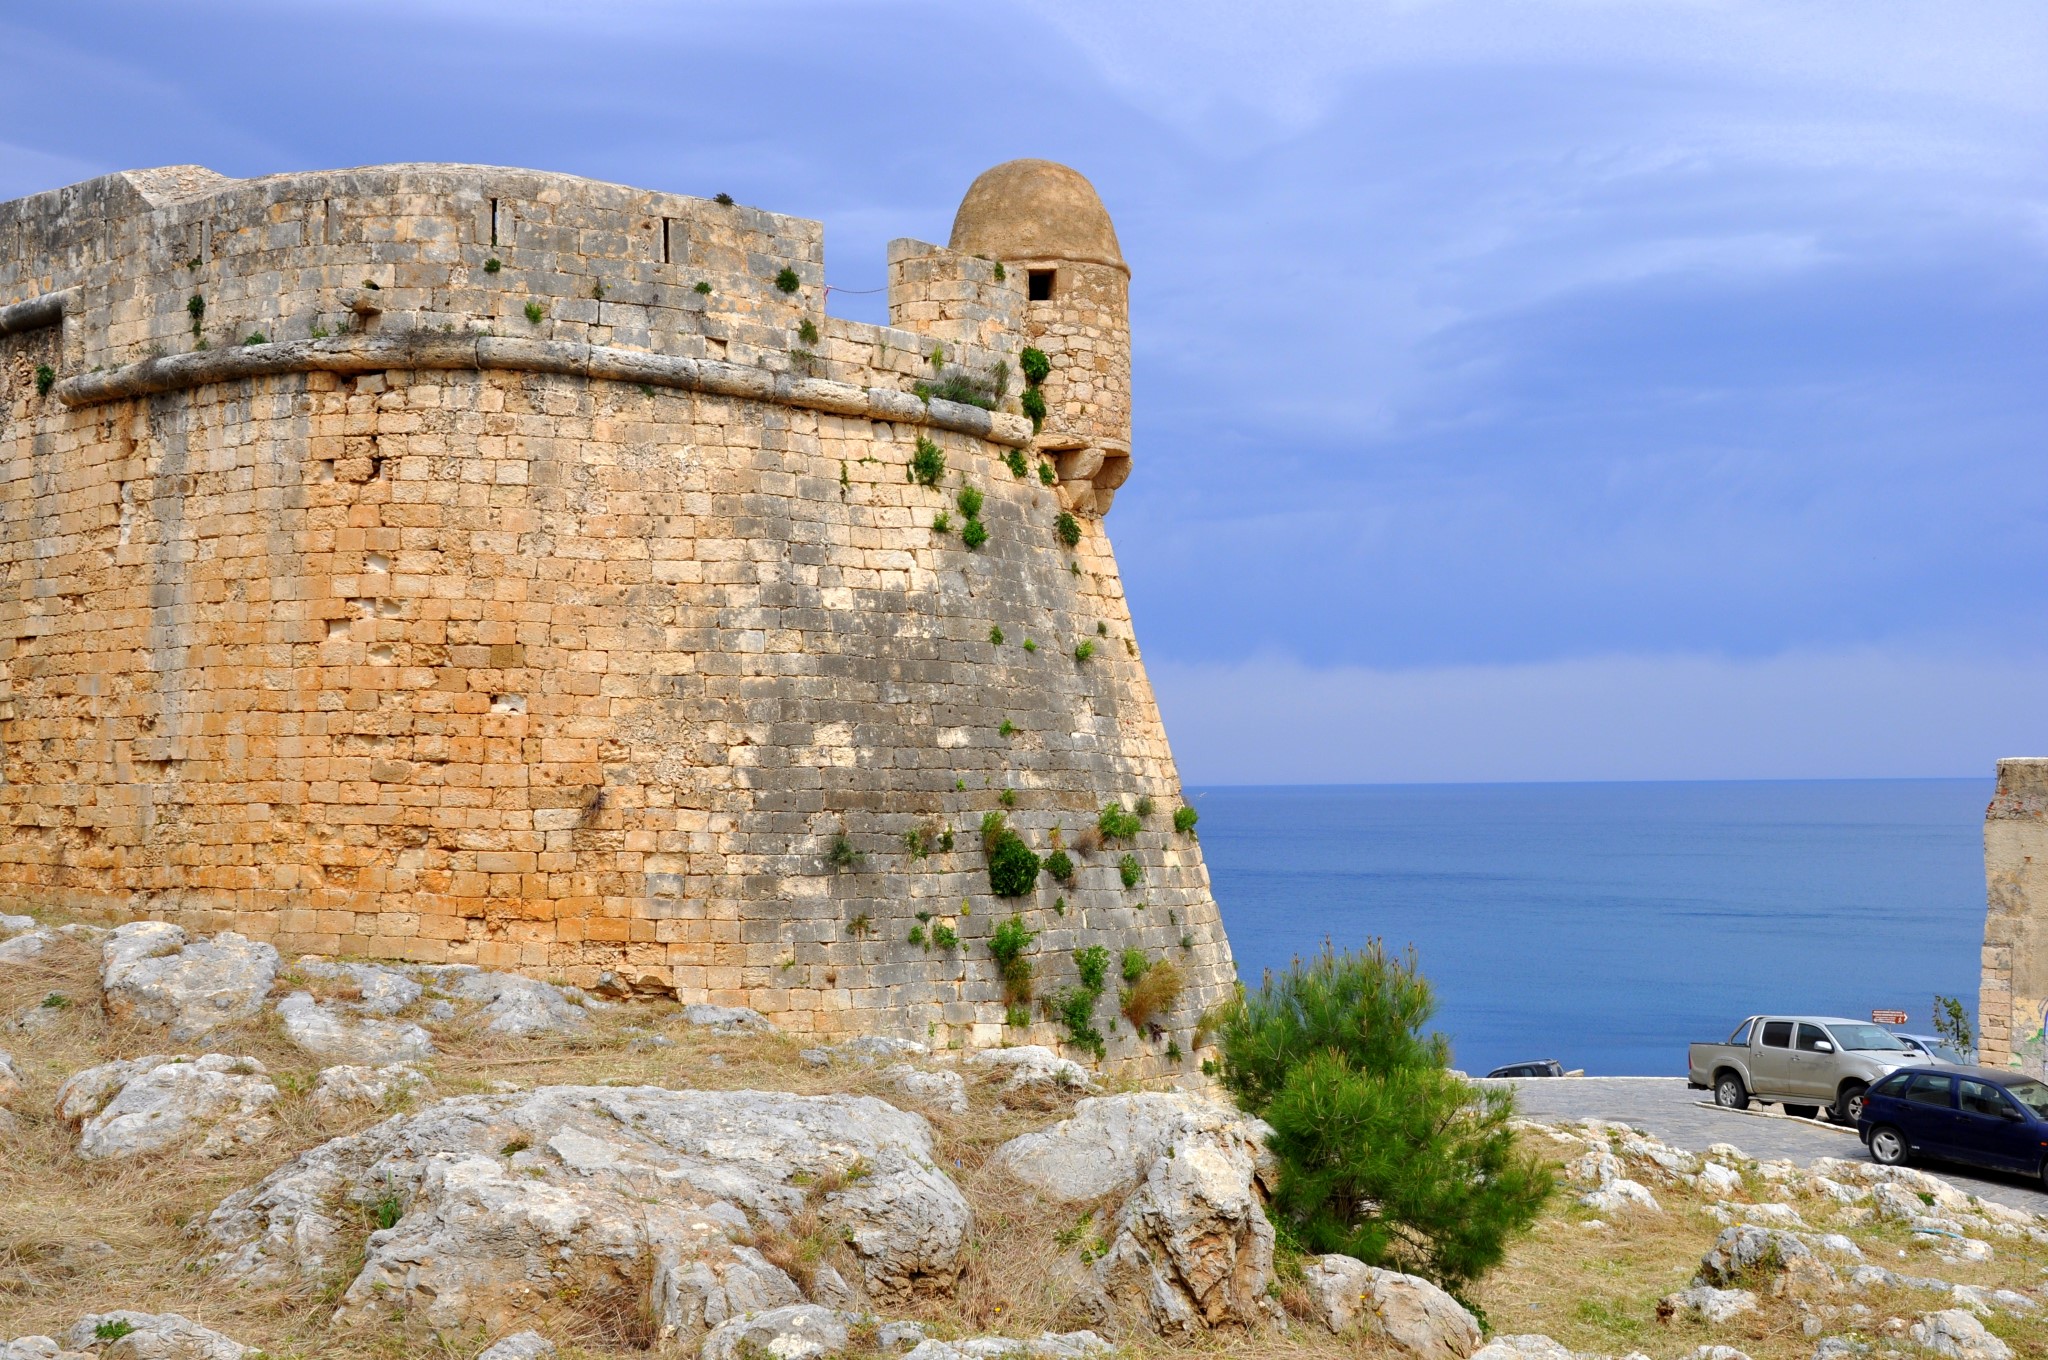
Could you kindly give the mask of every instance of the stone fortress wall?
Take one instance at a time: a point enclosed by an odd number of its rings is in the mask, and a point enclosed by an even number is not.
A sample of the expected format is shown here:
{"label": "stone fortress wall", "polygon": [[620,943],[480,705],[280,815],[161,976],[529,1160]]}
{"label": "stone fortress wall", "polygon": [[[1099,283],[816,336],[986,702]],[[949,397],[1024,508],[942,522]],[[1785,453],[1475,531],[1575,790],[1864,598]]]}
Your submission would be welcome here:
{"label": "stone fortress wall", "polygon": [[[1040,996],[1074,983],[1073,950],[1094,943],[1174,960],[1190,984],[1159,1035],[1110,1034],[1112,1059],[1152,1067],[1235,982],[1198,842],[1168,822],[1182,795],[1101,519],[1130,465],[1125,269],[1100,201],[1072,170],[1028,160],[996,168],[971,190],[950,249],[902,240],[889,247],[890,327],[825,316],[821,226],[749,208],[521,170],[418,165],[230,180],[196,167],[130,172],[0,206],[0,907],[97,908],[242,931],[290,950],[514,967],[590,985],[606,972],[694,1000],[755,1006],[797,1032],[878,1031],[976,1045],[1060,1036],[1042,1012],[1012,1028],[986,940],[1014,910],[1032,927]],[[1064,842],[1078,875],[1018,900],[992,897],[978,831],[998,811],[1042,855]],[[1095,847],[1085,833],[1106,801],[1157,805],[1132,844]],[[1021,415],[1020,355],[1033,344],[1052,358],[1043,430]],[[1008,376],[995,410],[918,393],[923,384]],[[963,544],[962,485],[984,492],[985,548]],[[909,473],[921,438],[946,456],[936,487]],[[961,937],[952,950],[910,943],[942,925]],[[1127,889],[1118,866],[1128,850],[1143,874]]]}
{"label": "stone fortress wall", "polygon": [[1984,832],[1987,908],[1978,1017],[1980,1062],[1994,1066],[2020,1066],[2038,1075],[2048,1075],[2048,933],[2048,759],[2027,758],[1998,761],[1996,794],[1988,807]]}

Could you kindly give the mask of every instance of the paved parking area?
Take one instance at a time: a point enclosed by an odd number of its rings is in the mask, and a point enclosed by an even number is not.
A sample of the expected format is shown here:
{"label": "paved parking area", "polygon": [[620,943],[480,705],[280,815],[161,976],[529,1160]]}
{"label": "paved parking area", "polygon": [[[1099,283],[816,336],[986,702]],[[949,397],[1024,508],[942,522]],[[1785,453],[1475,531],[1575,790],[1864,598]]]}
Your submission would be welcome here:
{"label": "paved parking area", "polygon": [[[1519,1109],[1534,1120],[1603,1118],[1639,1127],[1675,1147],[1697,1152],[1716,1142],[1727,1142],[1758,1159],[1786,1158],[1803,1165],[1823,1156],[1867,1160],[1868,1155],[1854,1131],[1781,1117],[1773,1106],[1741,1112],[1699,1106],[1708,1093],[1689,1089],[1683,1078],[1628,1078],[1592,1077],[1482,1081],[1480,1085],[1505,1085],[1517,1088]],[[2032,1212],[2048,1213],[2048,1194],[2032,1179],[1926,1164],[1921,1167],[1980,1197]]]}

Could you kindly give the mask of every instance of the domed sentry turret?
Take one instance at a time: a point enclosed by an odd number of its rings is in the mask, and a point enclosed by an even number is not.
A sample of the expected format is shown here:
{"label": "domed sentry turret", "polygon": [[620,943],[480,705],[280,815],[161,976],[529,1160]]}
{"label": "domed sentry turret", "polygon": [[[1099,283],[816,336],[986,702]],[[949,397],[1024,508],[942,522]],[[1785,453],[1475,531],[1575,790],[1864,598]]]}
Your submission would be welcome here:
{"label": "domed sentry turret", "polygon": [[1039,388],[1048,409],[1035,446],[1052,459],[1060,475],[1062,501],[1079,512],[1105,513],[1130,466],[1129,274],[1111,219],[1089,180],[1071,168],[1044,160],[1020,158],[985,171],[968,189],[952,225],[951,249],[1000,261],[1011,274],[1021,274],[1026,294],[1025,343],[1046,353],[1051,370]]}

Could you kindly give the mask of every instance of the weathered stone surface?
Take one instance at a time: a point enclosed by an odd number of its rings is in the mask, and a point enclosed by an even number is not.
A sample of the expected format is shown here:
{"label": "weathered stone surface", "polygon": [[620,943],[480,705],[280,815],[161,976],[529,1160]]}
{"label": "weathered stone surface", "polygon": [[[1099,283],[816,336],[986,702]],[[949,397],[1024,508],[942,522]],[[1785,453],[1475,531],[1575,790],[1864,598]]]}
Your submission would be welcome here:
{"label": "weathered stone surface", "polygon": [[998,1147],[992,1158],[1044,1196],[1059,1202],[1079,1203],[1128,1193],[1138,1186],[1167,1151],[1197,1141],[1243,1152],[1256,1168],[1264,1163],[1263,1141],[1267,1130],[1263,1122],[1185,1093],[1169,1092],[1086,1098],[1077,1103],[1071,1116],[1052,1127],[1018,1137]]}
{"label": "weathered stone surface", "polygon": [[332,961],[309,955],[298,958],[292,970],[304,978],[329,985],[327,989],[336,994],[329,999],[366,1014],[391,1017],[418,1001],[423,993],[422,983],[395,966],[371,963]]}
{"label": "weathered stone surface", "polygon": [[1470,1360],[1578,1360],[1568,1348],[1548,1337],[1538,1334],[1499,1335],[1473,1354]]}
{"label": "weathered stone surface", "polygon": [[1479,1348],[1484,1338],[1474,1316],[1435,1284],[1412,1275],[1376,1268],[1348,1256],[1327,1254],[1312,1261],[1303,1269],[1318,1320],[1332,1332],[1342,1333],[1361,1326],[1417,1360],[1463,1360]]}
{"label": "weathered stone surface", "polygon": [[384,1109],[408,1100],[416,1101],[432,1098],[432,1088],[424,1074],[410,1064],[399,1063],[379,1067],[343,1065],[326,1068],[319,1073],[309,1097],[314,1104],[338,1111],[353,1104]]}
{"label": "weathered stone surface", "polygon": [[956,1071],[926,1071],[907,1064],[897,1064],[885,1069],[882,1074],[908,1101],[926,1108],[957,1114],[967,1112],[968,1104],[964,1081]]}
{"label": "weathered stone surface", "polygon": [[927,1045],[915,1041],[878,1035],[863,1035],[834,1045],[803,1050],[801,1056],[808,1065],[823,1067],[846,1065],[872,1067],[879,1063],[928,1057],[931,1051]]}
{"label": "weathered stone surface", "polygon": [[416,1024],[348,1015],[337,1008],[316,1002],[309,993],[295,992],[280,1002],[276,1008],[287,1037],[297,1046],[314,1055],[365,1064],[389,1064],[428,1057],[435,1051],[431,1034]]}
{"label": "weathered stone surface", "polygon": [[680,1018],[684,1024],[708,1029],[718,1033],[740,1033],[769,1034],[778,1032],[778,1027],[760,1012],[748,1007],[714,1005],[700,1003],[683,1006]]}
{"label": "weathered stone surface", "polygon": [[1802,1238],[1782,1230],[1745,1225],[1726,1228],[1718,1236],[1714,1246],[1704,1258],[1693,1283],[1721,1288],[1766,1284],[1776,1287],[1787,1280],[1832,1281],[1831,1271],[1814,1257]]}
{"label": "weathered stone surface", "polygon": [[0,1343],[0,1360],[93,1360],[89,1353],[65,1349],[53,1338],[41,1335],[29,1335]]}
{"label": "weathered stone surface", "polygon": [[1245,1142],[1208,1134],[1187,1138],[1153,1161],[1144,1180],[1119,1211],[1110,1249],[1095,1265],[1096,1283],[1112,1298],[1139,1301],[1150,1323],[1162,1333],[1183,1333],[1206,1328],[1252,1325],[1277,1318],[1278,1310],[1267,1289],[1272,1280],[1274,1233],[1256,1190],[1256,1158]]}
{"label": "weathered stone surface", "polygon": [[57,1114],[80,1129],[79,1155],[88,1159],[119,1159],[160,1151],[204,1135],[196,1150],[203,1155],[218,1155],[259,1141],[273,1127],[268,1108],[280,1095],[260,1064],[250,1058],[211,1054],[198,1057],[156,1055],[99,1066],[74,1075],[57,1092]]}
{"label": "weathered stone surface", "polygon": [[1756,1295],[1746,1290],[1726,1290],[1703,1285],[1696,1285],[1666,1296],[1658,1302],[1657,1313],[1659,1320],[1667,1323],[1674,1319],[1718,1325],[1729,1321],[1742,1314],[1755,1311],[1758,1305]]}
{"label": "weathered stone surface", "polygon": [[[0,941],[0,968],[23,965],[41,960],[50,942],[54,937],[53,933],[45,930],[34,930]],[[15,919],[28,920],[24,917]]]}
{"label": "weathered stone surface", "polygon": [[1973,1313],[1962,1309],[1949,1309],[1925,1314],[1913,1323],[1908,1334],[1917,1347],[1944,1360],[2009,1360],[2013,1353],[2006,1342],[1989,1332]]}
{"label": "weathered stone surface", "polygon": [[549,1360],[558,1353],[554,1343],[538,1333],[530,1330],[520,1332],[499,1340],[481,1353],[476,1360]]}
{"label": "weathered stone surface", "polygon": [[0,1051],[0,1106],[9,1105],[23,1094],[25,1087],[18,1070],[11,1055],[4,1051]]}
{"label": "weathered stone surface", "polygon": [[103,941],[101,981],[109,1014],[139,1023],[169,1027],[174,1039],[193,1039],[221,1024],[248,1018],[261,1011],[279,968],[279,956],[272,946],[229,932],[193,942],[181,926],[147,920],[120,926]]}
{"label": "weathered stone surface", "polygon": [[433,1325],[505,1326],[552,1289],[630,1290],[653,1274],[646,1306],[664,1330],[688,1333],[800,1298],[793,1283],[757,1252],[736,1243],[786,1225],[809,1204],[845,1234],[869,1300],[886,1301],[952,1282],[971,1220],[960,1191],[931,1162],[930,1130],[923,1119],[870,1098],[600,1087],[548,1087],[526,1093],[454,1098],[313,1149],[216,1209],[205,1230],[220,1247],[217,1264],[230,1277],[269,1281],[308,1281],[335,1267],[352,1215],[388,1197],[403,1210],[393,1226],[371,1236],[366,1261],[341,1298],[338,1319],[413,1311]]}
{"label": "weathered stone surface", "polygon": [[26,915],[0,913],[0,940],[19,935],[36,929],[37,923],[33,917]]}
{"label": "weathered stone surface", "polygon": [[566,989],[515,974],[488,972],[465,965],[420,966],[416,971],[432,991],[483,1005],[479,1017],[487,1032],[507,1037],[524,1038],[538,1035],[574,1033],[587,1027],[589,999],[575,989]]}
{"label": "weathered stone surface", "polygon": [[1661,1207],[1647,1188],[1632,1180],[1616,1179],[1599,1189],[1591,1191],[1579,1197],[1578,1203],[1599,1213],[1613,1215],[1635,1212],[1662,1213]]}
{"label": "weathered stone surface", "polygon": [[968,1067],[986,1071],[1000,1080],[1005,1093],[1033,1089],[1051,1089],[1086,1092],[1096,1090],[1095,1083],[1083,1067],[1043,1046],[1026,1045],[1006,1048],[980,1050],[967,1055]]}
{"label": "weathered stone surface", "polygon": [[[65,1333],[65,1344],[76,1351],[97,1350],[102,1360],[239,1360],[254,1352],[248,1347],[175,1313],[154,1314],[125,1310],[85,1316]],[[123,1324],[132,1329],[112,1342],[101,1342],[95,1331],[106,1324]]]}
{"label": "weathered stone surface", "polygon": [[794,1304],[728,1320],[712,1330],[705,1338],[700,1353],[703,1360],[757,1360],[761,1357],[773,1357],[777,1360],[808,1360],[840,1354],[848,1345],[851,1318],[836,1309],[810,1304]]}
{"label": "weathered stone surface", "polygon": [[904,1354],[903,1360],[1082,1360],[1113,1355],[1116,1348],[1095,1333],[1085,1330],[1071,1333],[1043,1333],[1032,1339],[988,1336],[949,1342],[926,1339]]}

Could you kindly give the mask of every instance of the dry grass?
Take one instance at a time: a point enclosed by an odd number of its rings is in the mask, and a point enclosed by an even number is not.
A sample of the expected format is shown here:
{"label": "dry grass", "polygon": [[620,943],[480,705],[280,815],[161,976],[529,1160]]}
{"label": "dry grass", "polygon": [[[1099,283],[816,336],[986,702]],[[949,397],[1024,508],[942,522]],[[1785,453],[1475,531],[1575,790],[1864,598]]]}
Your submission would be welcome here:
{"label": "dry grass", "polygon": [[[257,1058],[284,1092],[273,1139],[219,1160],[175,1155],[111,1164],[81,1162],[74,1134],[50,1114],[58,1084],[77,1070],[116,1058],[176,1050],[161,1034],[112,1023],[98,1007],[96,947],[64,941],[36,964],[0,969],[0,1017],[13,1017],[55,992],[71,998],[45,1029],[0,1033],[29,1089],[16,1106],[23,1129],[0,1149],[0,1338],[63,1331],[82,1314],[118,1307],[180,1312],[275,1356],[378,1360],[425,1355],[472,1357],[495,1337],[476,1331],[438,1333],[402,1322],[331,1329],[325,1320],[354,1269],[345,1267],[319,1291],[229,1286],[196,1267],[203,1248],[190,1232],[222,1198],[325,1139],[365,1128],[383,1112],[324,1117],[305,1097],[321,1064],[288,1044],[271,1014],[214,1034],[210,1047]],[[1251,1360],[1392,1354],[1375,1341],[1332,1337],[1309,1326],[1169,1341],[1148,1337],[1126,1317],[1101,1315],[1087,1287],[1087,1261],[1111,1236],[1115,1205],[1049,1206],[989,1160],[1001,1142],[1064,1117],[1074,1098],[1063,1093],[1004,1101],[985,1076],[971,1074],[968,1113],[931,1113],[936,1159],[974,1205],[975,1226],[955,1289],[887,1308],[885,1316],[918,1319],[937,1337],[1092,1328],[1119,1335],[1136,1360],[1225,1355]],[[1693,1191],[1656,1185],[1667,1214],[1623,1217],[1597,1232],[1566,1194],[1475,1294],[1499,1332],[1545,1332],[1578,1351],[1679,1356],[1708,1341],[1737,1345],[1757,1360],[1806,1360],[1812,1349],[1794,1299],[1771,1300],[1756,1318],[1709,1330],[1655,1322],[1656,1299],[1685,1285],[1719,1229]],[[872,1070],[809,1067],[790,1038],[715,1035],[677,1023],[675,1005],[641,1001],[600,1014],[589,1033],[568,1039],[507,1041],[460,1023],[436,1026],[440,1055],[428,1065],[439,1095],[489,1090],[494,1082],[608,1084],[895,1095]],[[534,1323],[562,1344],[567,1359],[695,1355],[695,1346],[655,1345],[643,1275],[594,1273],[554,1299]],[[1928,1260],[1897,1231],[1853,1230],[1874,1262],[1955,1281],[2025,1288],[2038,1283],[2048,1250],[1998,1239],[1996,1262],[1964,1268]],[[822,1211],[834,1184],[816,1184],[807,1213],[756,1245],[801,1280],[828,1263],[857,1288],[860,1276]],[[2048,1354],[2048,1323],[1998,1323],[2018,1354]],[[1910,1318],[1939,1304],[1931,1297],[1854,1295],[1886,1316]],[[1797,1205],[1817,1232],[1838,1225],[1835,1207],[1808,1200]],[[646,1044],[645,1031],[670,1039],[669,1047]]]}

